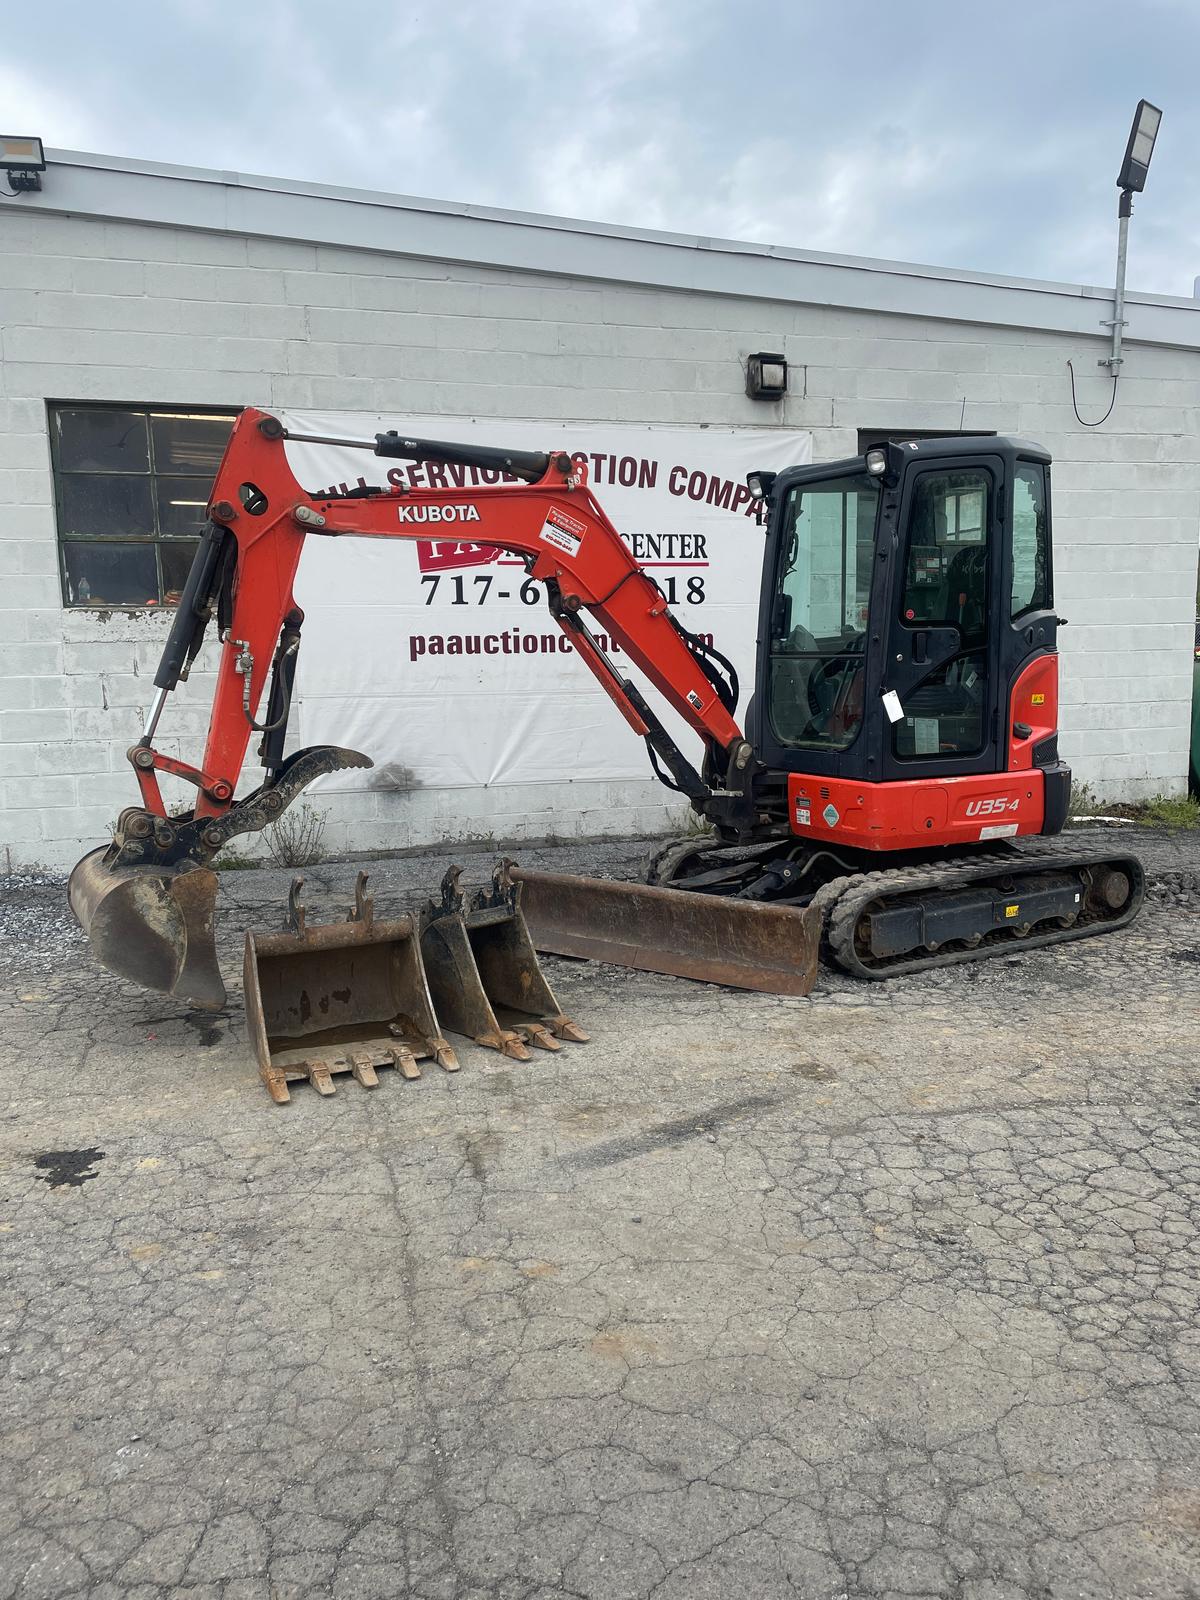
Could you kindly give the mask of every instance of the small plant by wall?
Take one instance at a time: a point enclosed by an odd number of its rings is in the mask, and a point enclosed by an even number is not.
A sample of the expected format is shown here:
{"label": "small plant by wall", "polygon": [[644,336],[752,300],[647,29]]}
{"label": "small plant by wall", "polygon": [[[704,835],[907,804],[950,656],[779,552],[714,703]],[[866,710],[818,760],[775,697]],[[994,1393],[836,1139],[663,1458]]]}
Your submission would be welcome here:
{"label": "small plant by wall", "polygon": [[270,855],[275,864],[282,867],[302,867],[310,865],[321,859],[321,844],[327,816],[304,802],[291,808],[266,830],[264,837]]}

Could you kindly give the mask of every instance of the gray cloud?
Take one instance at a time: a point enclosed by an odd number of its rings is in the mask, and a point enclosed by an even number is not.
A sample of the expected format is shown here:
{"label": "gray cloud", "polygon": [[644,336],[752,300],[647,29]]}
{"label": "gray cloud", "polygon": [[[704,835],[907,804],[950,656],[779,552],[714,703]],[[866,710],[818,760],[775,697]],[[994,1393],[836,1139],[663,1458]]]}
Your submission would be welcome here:
{"label": "gray cloud", "polygon": [[859,0],[837,6],[755,0],[584,0],[553,9],[529,0],[448,0],[441,6],[394,7],[315,0],[111,5],[64,0],[25,17],[0,72],[6,123],[56,145],[808,248],[1090,283],[1110,281],[1115,243],[1115,177],[1134,104],[1142,94],[1164,107],[1163,129],[1146,195],[1136,202],[1129,283],[1144,290],[1189,295],[1200,266],[1195,160],[1200,134],[1194,67],[1200,56],[1200,7],[1191,0],[1142,0],[1138,7],[1101,0],[1016,0],[1006,7],[918,0],[906,8]]}

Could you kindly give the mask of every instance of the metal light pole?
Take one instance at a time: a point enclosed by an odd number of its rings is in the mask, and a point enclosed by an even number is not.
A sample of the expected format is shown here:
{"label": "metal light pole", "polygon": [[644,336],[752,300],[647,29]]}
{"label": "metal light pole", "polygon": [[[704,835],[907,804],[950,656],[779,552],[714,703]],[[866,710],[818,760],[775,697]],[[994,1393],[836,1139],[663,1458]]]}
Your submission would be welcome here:
{"label": "metal light pole", "polygon": [[1161,110],[1143,99],[1139,101],[1131,129],[1124,159],[1117,182],[1120,193],[1118,214],[1119,224],[1113,315],[1111,319],[1103,319],[1101,326],[1111,327],[1112,343],[1110,354],[1098,360],[1098,366],[1108,367],[1115,379],[1119,374],[1122,361],[1122,332],[1125,325],[1124,308],[1128,234],[1133,193],[1143,190],[1162,114]]}

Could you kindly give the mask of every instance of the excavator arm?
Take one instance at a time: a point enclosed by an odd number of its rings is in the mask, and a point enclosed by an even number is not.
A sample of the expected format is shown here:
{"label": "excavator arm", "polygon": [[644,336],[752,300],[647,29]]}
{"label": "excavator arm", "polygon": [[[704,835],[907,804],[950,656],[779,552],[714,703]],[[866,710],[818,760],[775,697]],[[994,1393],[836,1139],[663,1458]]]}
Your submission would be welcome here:
{"label": "excavator arm", "polygon": [[[196,818],[220,818],[231,809],[251,733],[263,733],[261,751],[269,779],[279,775],[303,615],[293,597],[293,583],[306,538],[348,536],[416,540],[444,533],[520,555],[530,576],[545,584],[551,614],[634,731],[646,740],[660,776],[706,815],[748,824],[752,752],[734,718],[736,687],[729,662],[678,623],[657,586],[638,564],[587,486],[585,465],[563,453],[519,452],[411,439],[387,432],[370,441],[304,439],[309,442],[357,445],[379,456],[439,463],[443,483],[453,465],[481,467],[511,480],[493,486],[396,488],[340,496],[311,494],[298,485],[285,455],[288,431],[270,414],[248,408],[236,422],[214,484],[208,525],[155,680],[156,697],[144,738],[130,753],[147,813],[166,818],[156,774],[165,770],[197,784]],[[194,770],[153,750],[153,734],[166,696],[185,675],[215,613],[224,641],[202,767]],[[700,772],[684,757],[634,682],[619,671],[587,625],[584,613],[593,618],[701,738],[705,754]],[[265,717],[257,715],[271,680]]]}
{"label": "excavator arm", "polygon": [[[276,416],[247,408],[234,426],[215,481],[206,525],[155,678],[155,695],[141,739],[129,750],[142,801],[120,814],[111,844],[86,855],[70,876],[69,900],[101,963],[139,982],[214,1006],[224,999],[212,932],[217,880],[207,864],[232,838],[271,825],[316,776],[372,763],[364,753],[325,744],[283,755],[303,619],[292,589],[306,538],[351,536],[416,540],[440,533],[513,552],[546,588],[550,613],[633,730],[645,739],[656,774],[729,837],[750,837],[757,823],[753,790],[759,766],[735,719],[737,684],[733,667],[716,649],[680,625],[654,581],[642,570],[587,486],[586,465],[565,453],[525,452],[412,439],[390,431],[362,441],[291,434],[306,443],[359,447],[381,457],[424,462],[431,486],[312,493],[299,486],[286,457],[287,431]],[[157,751],[153,740],[167,697],[189,671],[213,622],[223,642],[206,745],[199,767]],[[587,624],[593,619],[702,740],[700,770],[683,754],[634,681],[619,671]],[[163,772],[195,785],[197,801],[188,813],[168,814],[158,780]],[[256,732],[265,779],[252,793],[237,795],[246,749]],[[464,467],[483,469],[494,482],[467,488]]]}

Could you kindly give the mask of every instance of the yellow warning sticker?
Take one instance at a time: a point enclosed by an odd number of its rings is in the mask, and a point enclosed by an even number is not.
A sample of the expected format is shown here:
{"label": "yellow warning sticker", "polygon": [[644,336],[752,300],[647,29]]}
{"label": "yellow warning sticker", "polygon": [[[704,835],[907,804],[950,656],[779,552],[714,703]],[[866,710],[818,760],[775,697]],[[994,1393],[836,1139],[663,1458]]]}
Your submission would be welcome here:
{"label": "yellow warning sticker", "polygon": [[1005,905],[1004,912],[1006,919],[1016,918],[1019,913],[1019,904]]}
{"label": "yellow warning sticker", "polygon": [[1031,704],[1036,706],[1045,704],[1045,693],[1035,693],[1031,695]]}

